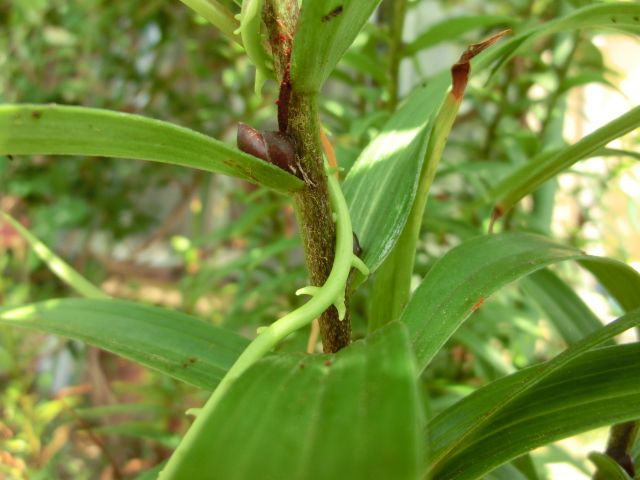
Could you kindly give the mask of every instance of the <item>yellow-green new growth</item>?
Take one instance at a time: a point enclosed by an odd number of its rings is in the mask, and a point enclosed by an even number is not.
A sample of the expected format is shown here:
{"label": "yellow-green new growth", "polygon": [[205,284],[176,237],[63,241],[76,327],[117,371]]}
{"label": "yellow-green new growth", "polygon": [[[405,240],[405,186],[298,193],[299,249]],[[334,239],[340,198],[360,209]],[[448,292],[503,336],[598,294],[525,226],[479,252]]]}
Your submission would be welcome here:
{"label": "yellow-green new growth", "polygon": [[329,174],[328,183],[331,202],[336,218],[336,244],[334,262],[329,276],[322,287],[305,287],[297,292],[313,295],[310,301],[299,308],[289,313],[261,331],[256,339],[247,347],[227,373],[197,416],[193,424],[159,476],[159,480],[174,480],[190,478],[198,471],[197,455],[191,447],[205,440],[209,423],[220,400],[232,384],[249,368],[275,347],[281,341],[293,332],[309,324],[331,306],[335,305],[342,320],[346,311],[344,303],[346,285],[352,267],[356,268],[366,275],[370,272],[365,264],[353,252],[353,237],[351,220],[347,204],[337,179]]}

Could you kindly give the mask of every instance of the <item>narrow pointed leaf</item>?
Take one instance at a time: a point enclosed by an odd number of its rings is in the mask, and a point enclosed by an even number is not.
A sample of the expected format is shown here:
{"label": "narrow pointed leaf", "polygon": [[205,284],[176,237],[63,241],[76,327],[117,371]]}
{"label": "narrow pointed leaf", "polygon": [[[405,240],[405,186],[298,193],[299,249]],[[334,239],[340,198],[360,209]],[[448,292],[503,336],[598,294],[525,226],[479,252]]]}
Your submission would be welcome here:
{"label": "narrow pointed leaf", "polygon": [[489,193],[489,200],[497,202],[494,216],[499,217],[521,199],[534,191],[545,182],[575,163],[592,155],[611,141],[624,135],[640,126],[640,106],[638,106],[590,134],[574,144],[564,148],[554,154],[543,153],[531,161],[523,165],[493,187]]}
{"label": "narrow pointed leaf", "polygon": [[596,316],[574,291],[561,279],[548,269],[542,269],[523,279],[521,283],[525,291],[539,306],[547,314],[547,318],[560,334],[567,344],[574,344],[588,334],[593,332],[603,325]]}
{"label": "narrow pointed leaf", "polygon": [[[591,350],[576,357],[549,375],[544,375],[546,364],[533,367],[501,379],[475,392],[434,419],[428,427],[437,463],[431,465],[432,479],[455,478],[459,480],[480,478],[494,468],[534,448],[595,428],[640,417],[640,384],[637,380],[640,369],[640,343]],[[475,425],[513,389],[519,389],[521,383],[542,375],[542,379],[497,414],[482,422],[482,429],[442,457],[437,453],[450,447],[449,440],[459,438],[464,432],[463,424]]]}
{"label": "narrow pointed leaf", "polygon": [[413,361],[405,329],[396,323],[332,355],[279,354],[265,358],[250,368],[230,389],[220,402],[208,425],[206,441],[192,445],[187,451],[183,471],[170,477],[161,475],[160,479],[177,478],[201,479],[220,478],[227,480],[256,478],[333,480],[338,479],[362,480],[379,479],[415,480],[418,474],[419,424],[418,404]]}
{"label": "narrow pointed leaf", "polygon": [[480,308],[485,299],[501,287],[549,264],[564,260],[585,257],[584,253],[574,248],[559,244],[544,237],[530,234],[502,234],[478,237],[465,242],[446,253],[431,269],[415,292],[401,316],[401,321],[407,324],[420,371],[424,369],[442,346],[475,309]]}
{"label": "narrow pointed leaf", "polygon": [[422,50],[447,41],[459,41],[462,35],[471,31],[496,26],[513,26],[515,22],[514,17],[491,15],[474,15],[470,16],[462,16],[447,19],[430,27],[404,48],[403,55],[410,56]]}
{"label": "narrow pointed leaf", "polygon": [[340,59],[352,43],[373,12],[380,0],[304,0],[301,7],[297,31],[294,41],[291,62],[291,79],[296,91],[307,93],[318,93]]}
{"label": "narrow pointed leaf", "polygon": [[74,299],[48,301],[14,308],[0,309],[0,324],[22,327],[63,336],[86,342],[203,389],[212,390],[247,345],[249,341],[229,331],[206,323],[188,315],[160,308],[119,300]]}
{"label": "narrow pointed leaf", "polygon": [[352,217],[353,227],[363,249],[363,260],[373,273],[390,252],[403,230],[414,201],[431,131],[431,120],[442,103],[451,82],[449,71],[433,79],[424,87],[416,89],[362,153],[347,175],[343,187]]}
{"label": "narrow pointed leaf", "polygon": [[234,176],[284,192],[299,190],[304,185],[301,180],[279,168],[210,137],[186,128],[141,116],[91,108],[55,105],[0,105],[0,152],[4,154],[20,155],[79,155],[112,157],[154,161],[189,167]]}
{"label": "narrow pointed leaf", "polygon": [[481,69],[500,59],[494,70],[501,67],[521,49],[539,37],[565,31],[571,31],[581,29],[601,29],[616,32],[640,34],[640,5],[632,2],[617,2],[592,5],[578,9],[565,16],[547,22],[529,29],[519,34],[495,48],[483,54],[473,66]]}
{"label": "narrow pointed leaf", "polygon": [[78,272],[50,249],[18,221],[5,212],[0,212],[0,220],[4,220],[12,226],[29,244],[38,257],[42,260],[55,275],[81,295],[87,298],[107,298],[108,296],[85,278]]}

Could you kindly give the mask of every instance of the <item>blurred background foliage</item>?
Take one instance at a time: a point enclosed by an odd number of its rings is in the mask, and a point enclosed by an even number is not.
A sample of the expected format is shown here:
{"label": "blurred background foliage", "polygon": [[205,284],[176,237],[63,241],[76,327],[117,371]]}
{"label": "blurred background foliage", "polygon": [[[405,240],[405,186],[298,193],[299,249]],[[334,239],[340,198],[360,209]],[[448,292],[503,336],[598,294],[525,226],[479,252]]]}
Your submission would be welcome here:
{"label": "blurred background foliage", "polygon": [[[225,177],[158,164],[101,158],[13,157],[0,155],[0,205],[110,295],[170,306],[252,336],[257,328],[300,304],[292,293],[305,283],[305,271],[292,208],[283,196]],[[275,129],[276,85],[268,83],[261,99],[253,94],[253,71],[244,53],[177,1],[0,0],[0,102],[79,104],[136,113],[174,122],[233,143],[238,120],[259,128]],[[60,338],[0,328],[0,478],[131,478],[167,458],[187,425],[183,411],[202,402],[206,395],[94,348]],[[630,39],[581,32],[544,37],[491,77],[480,75],[472,80],[433,187],[416,264],[416,283],[445,250],[487,230],[492,205],[481,202],[495,181],[539,153],[576,140],[639,101],[630,97],[630,70],[624,75],[611,59],[619,49],[639,49]],[[321,99],[322,119],[345,171],[410,89],[451,66],[466,46],[506,26],[517,31],[594,2],[587,0],[452,1],[430,0],[407,2],[406,13],[393,8],[394,0],[386,0],[338,66]],[[526,199],[496,228],[548,234],[596,254],[606,254],[638,266],[640,169],[633,155],[608,150],[603,157],[583,162]],[[556,299],[534,302],[528,293],[544,284],[534,276],[489,298],[460,330],[425,376],[426,409],[431,416],[483,383],[553,355],[570,342],[570,332],[561,332],[547,318],[562,307]],[[11,306],[70,294],[11,228],[3,223],[0,227],[0,305]],[[620,310],[600,293],[584,295],[595,283],[572,267],[563,266],[540,274],[570,281],[600,318],[610,318]],[[570,461],[575,476],[586,468],[558,446],[534,455],[543,479],[546,463]],[[355,337],[365,333],[367,284],[353,298]],[[308,331],[293,336],[281,348],[305,349]],[[638,145],[638,134],[619,141],[616,150],[632,150]],[[616,111],[592,104],[595,97]]]}

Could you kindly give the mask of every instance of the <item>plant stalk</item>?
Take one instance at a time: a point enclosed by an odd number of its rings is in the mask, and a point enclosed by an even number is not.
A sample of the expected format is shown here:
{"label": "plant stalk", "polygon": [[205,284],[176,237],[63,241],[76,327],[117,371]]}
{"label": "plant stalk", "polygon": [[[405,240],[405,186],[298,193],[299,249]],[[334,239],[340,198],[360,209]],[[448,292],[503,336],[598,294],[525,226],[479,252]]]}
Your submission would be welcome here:
{"label": "plant stalk", "polygon": [[[302,172],[307,186],[294,195],[294,205],[304,247],[305,257],[311,285],[320,287],[327,280],[333,264],[335,252],[335,227],[331,211],[320,136],[320,124],[316,94],[296,91],[295,85],[290,84],[289,74],[290,58],[297,21],[297,0],[266,0],[263,17],[269,33],[277,78],[280,82],[280,94],[278,104],[278,117],[280,128],[284,128],[296,146],[298,167]],[[338,320],[338,311],[333,307],[329,307],[319,318],[324,353],[333,353],[348,345],[351,340],[351,326],[348,313],[343,320]]]}

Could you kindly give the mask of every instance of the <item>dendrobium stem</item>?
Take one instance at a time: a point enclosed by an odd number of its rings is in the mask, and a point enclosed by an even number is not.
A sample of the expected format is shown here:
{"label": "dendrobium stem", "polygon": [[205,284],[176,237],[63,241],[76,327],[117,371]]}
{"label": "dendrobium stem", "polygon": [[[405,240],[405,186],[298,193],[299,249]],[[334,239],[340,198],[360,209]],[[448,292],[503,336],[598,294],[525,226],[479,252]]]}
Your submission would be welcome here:
{"label": "dendrobium stem", "polygon": [[207,431],[207,427],[220,400],[234,382],[249,368],[275,347],[281,341],[293,332],[309,324],[331,306],[335,305],[342,319],[345,310],[344,303],[345,289],[351,268],[355,267],[367,276],[368,268],[353,252],[353,241],[352,226],[348,208],[337,179],[329,174],[328,181],[331,202],[336,218],[336,252],[332,269],[324,285],[320,287],[300,289],[297,293],[312,295],[312,299],[299,308],[289,313],[261,331],[257,338],[247,347],[224,377],[204,406],[197,415],[196,419],[160,475],[159,480],[175,480],[183,477],[182,468],[194,461],[193,445],[201,441],[200,437]]}

